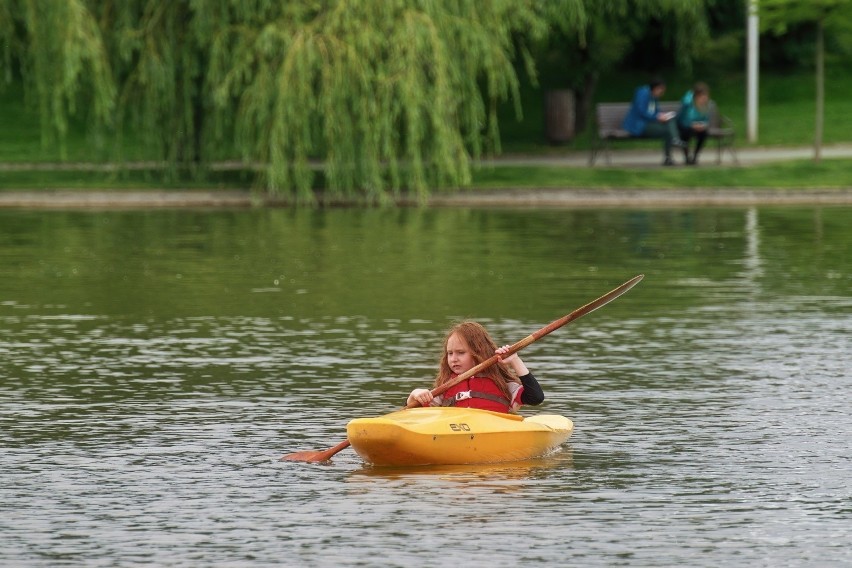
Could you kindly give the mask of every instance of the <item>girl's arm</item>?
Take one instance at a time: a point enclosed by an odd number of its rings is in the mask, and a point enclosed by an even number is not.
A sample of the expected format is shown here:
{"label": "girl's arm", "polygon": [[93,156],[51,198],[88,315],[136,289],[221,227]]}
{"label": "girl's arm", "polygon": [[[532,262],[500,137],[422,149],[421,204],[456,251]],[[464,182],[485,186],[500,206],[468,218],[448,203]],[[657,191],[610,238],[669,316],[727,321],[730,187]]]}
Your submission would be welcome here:
{"label": "girl's arm", "polygon": [[508,351],[509,345],[497,348],[498,360],[512,367],[515,372],[518,376],[524,388],[521,397],[521,403],[529,405],[537,405],[542,403],[544,399],[544,394],[540,385],[521,359],[516,353],[504,359],[498,356]]}
{"label": "girl's arm", "polygon": [[415,401],[424,407],[428,407],[434,398],[429,389],[418,388],[420,389],[414,389],[410,394],[407,399],[406,406],[412,405]]}

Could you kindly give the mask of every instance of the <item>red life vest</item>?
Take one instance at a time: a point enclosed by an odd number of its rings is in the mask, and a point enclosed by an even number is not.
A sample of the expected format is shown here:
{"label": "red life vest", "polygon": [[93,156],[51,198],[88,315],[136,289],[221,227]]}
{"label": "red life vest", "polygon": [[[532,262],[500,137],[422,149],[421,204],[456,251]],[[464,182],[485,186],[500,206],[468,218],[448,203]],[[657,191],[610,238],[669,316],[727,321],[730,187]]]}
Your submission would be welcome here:
{"label": "red life vest", "polygon": [[465,408],[473,408],[506,413],[510,412],[510,401],[491,378],[475,376],[463,381],[444,392],[442,406],[453,406]]}

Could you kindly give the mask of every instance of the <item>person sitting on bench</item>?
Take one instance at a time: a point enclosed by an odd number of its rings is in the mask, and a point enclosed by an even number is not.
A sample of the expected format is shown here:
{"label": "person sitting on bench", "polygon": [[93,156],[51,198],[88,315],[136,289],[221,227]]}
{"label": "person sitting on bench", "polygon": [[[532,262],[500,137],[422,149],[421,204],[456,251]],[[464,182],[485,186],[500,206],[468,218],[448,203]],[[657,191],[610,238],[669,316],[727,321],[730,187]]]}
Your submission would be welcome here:
{"label": "person sitting on bench", "polygon": [[680,138],[675,119],[676,112],[665,113],[659,112],[659,99],[664,93],[666,89],[666,83],[660,78],[654,78],[646,85],[639,86],[636,90],[630,107],[621,127],[633,136],[648,138],[662,138],[664,142],[664,165],[674,165],[671,154],[671,147],[677,147],[683,148],[687,146]]}
{"label": "person sitting on bench", "polygon": [[709,120],[709,88],[706,83],[698,82],[693,89],[687,92],[681,100],[681,107],[678,113],[677,121],[679,133],[684,142],[688,145],[693,137],[697,139],[694,152],[690,155],[688,146],[683,148],[686,165],[697,165],[698,156],[705,143],[708,134]]}

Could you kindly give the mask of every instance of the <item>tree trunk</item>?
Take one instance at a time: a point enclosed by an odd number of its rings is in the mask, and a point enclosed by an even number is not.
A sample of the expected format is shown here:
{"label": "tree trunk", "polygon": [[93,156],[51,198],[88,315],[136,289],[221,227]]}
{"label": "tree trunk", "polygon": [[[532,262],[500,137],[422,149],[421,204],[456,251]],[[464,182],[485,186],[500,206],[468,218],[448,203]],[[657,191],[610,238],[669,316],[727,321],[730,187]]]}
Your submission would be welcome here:
{"label": "tree trunk", "polygon": [[577,98],[575,108],[575,132],[579,133],[583,132],[591,121],[592,103],[596,90],[597,83],[599,78],[597,73],[590,73],[584,77],[582,89],[576,94]]}

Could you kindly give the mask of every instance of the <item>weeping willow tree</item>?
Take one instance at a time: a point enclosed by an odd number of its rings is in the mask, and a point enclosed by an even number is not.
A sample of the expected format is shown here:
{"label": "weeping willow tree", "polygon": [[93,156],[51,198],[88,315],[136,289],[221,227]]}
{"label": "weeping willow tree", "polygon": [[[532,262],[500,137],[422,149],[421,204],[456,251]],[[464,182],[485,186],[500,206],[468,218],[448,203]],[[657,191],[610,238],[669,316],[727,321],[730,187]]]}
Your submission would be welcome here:
{"label": "weeping willow tree", "polygon": [[422,198],[430,188],[464,185],[470,181],[469,157],[500,149],[496,107],[498,101],[517,96],[518,83],[513,64],[517,55],[514,38],[520,30],[544,33],[547,29],[535,2],[459,0],[343,0],[307,3],[269,3],[265,10],[217,13],[228,25],[218,25],[212,20],[217,0],[197,1],[198,13],[211,14],[209,28],[214,29],[208,78],[221,125],[233,117],[237,143],[244,159],[255,159],[269,164],[263,179],[267,189],[295,188],[300,198],[309,199],[314,173],[310,159],[322,159],[327,186],[346,196],[361,191],[371,200],[382,200],[406,187]]}
{"label": "weeping willow tree", "polygon": [[[0,29],[5,77],[19,72],[29,93],[38,100],[44,140],[65,140],[69,117],[81,113],[95,130],[115,135],[119,142],[126,126],[151,152],[174,167],[208,164],[228,149],[248,164],[261,166],[259,181],[268,191],[288,193],[302,201],[311,200],[319,171],[329,193],[383,201],[405,189],[422,198],[430,189],[466,185],[470,180],[470,158],[499,150],[497,102],[513,98],[519,106],[515,65],[520,58],[534,71],[520,40],[548,33],[548,2],[533,0],[187,0],[0,0]],[[559,0],[566,20],[582,24],[582,0]]]}
{"label": "weeping willow tree", "polygon": [[90,0],[105,30],[109,30],[107,40],[117,78],[117,132],[120,140],[123,136],[123,129],[126,125],[151,153],[166,160],[173,170],[179,166],[193,168],[207,163],[204,142],[206,115],[209,111],[211,98],[204,85],[207,45],[207,40],[199,35],[195,25],[193,2],[181,1],[123,0]]}
{"label": "weeping willow tree", "polygon": [[175,169],[180,163],[202,159],[198,152],[199,125],[208,99],[199,87],[204,57],[203,45],[192,32],[190,2],[162,2],[150,0],[0,0],[0,44],[4,48],[3,75],[8,83],[20,75],[28,99],[39,110],[43,145],[58,144],[62,159],[66,157],[65,143],[71,118],[76,117],[96,134],[101,146],[114,149],[118,158],[125,125],[132,129],[134,138],[149,150],[147,155],[164,159]]}
{"label": "weeping willow tree", "polygon": [[3,50],[3,76],[6,82],[13,80],[13,69],[18,70],[30,97],[34,100],[41,117],[41,135],[45,144],[58,143],[63,159],[66,153],[65,142],[69,127],[69,116],[79,112],[89,119],[96,132],[113,124],[115,105],[115,82],[100,26],[83,0],[68,0],[61,2],[0,0],[0,44]]}

